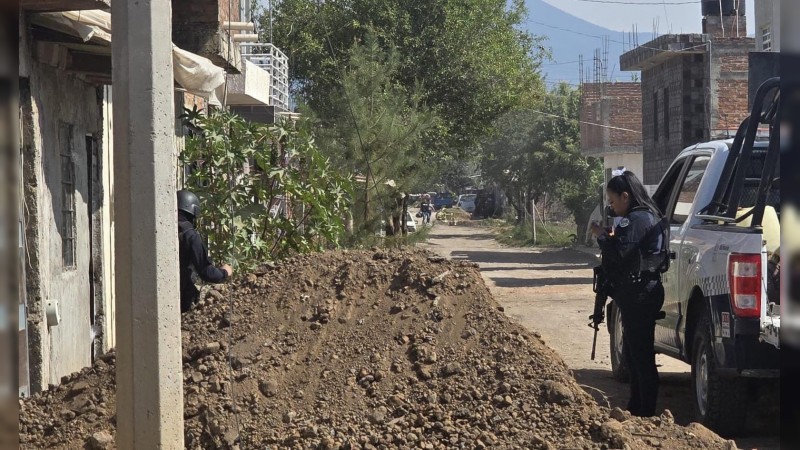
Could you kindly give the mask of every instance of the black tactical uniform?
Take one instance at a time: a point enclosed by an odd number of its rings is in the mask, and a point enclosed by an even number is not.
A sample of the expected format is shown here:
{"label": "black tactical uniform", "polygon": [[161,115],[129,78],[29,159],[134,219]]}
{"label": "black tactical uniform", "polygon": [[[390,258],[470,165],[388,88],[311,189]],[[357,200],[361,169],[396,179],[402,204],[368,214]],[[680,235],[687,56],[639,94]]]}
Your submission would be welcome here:
{"label": "black tactical uniform", "polygon": [[624,332],[623,337],[623,349],[630,368],[630,379],[631,394],[627,409],[635,416],[654,416],[655,412],[659,380],[655,359],[654,343],[655,324],[664,302],[664,292],[659,270],[667,257],[665,249],[663,224],[648,208],[638,207],[630,211],[615,228],[613,236],[601,235],[598,239],[606,274],[612,286],[614,304],[620,308]]}
{"label": "black tactical uniform", "polygon": [[192,280],[192,272],[195,271],[203,281],[211,283],[219,283],[227,279],[228,273],[224,270],[215,267],[209,258],[206,247],[201,237],[194,227],[194,220],[200,213],[200,199],[193,193],[186,190],[181,190],[177,192],[178,216],[179,266],[180,281],[181,312],[187,312],[198,299],[199,292]]}
{"label": "black tactical uniform", "polygon": [[203,281],[210,283],[221,283],[227,279],[227,272],[214,266],[208,255],[206,247],[200,235],[195,229],[193,223],[183,212],[179,212],[179,251],[180,273],[181,312],[187,312],[198,299],[199,291],[192,281],[192,275],[193,269]]}

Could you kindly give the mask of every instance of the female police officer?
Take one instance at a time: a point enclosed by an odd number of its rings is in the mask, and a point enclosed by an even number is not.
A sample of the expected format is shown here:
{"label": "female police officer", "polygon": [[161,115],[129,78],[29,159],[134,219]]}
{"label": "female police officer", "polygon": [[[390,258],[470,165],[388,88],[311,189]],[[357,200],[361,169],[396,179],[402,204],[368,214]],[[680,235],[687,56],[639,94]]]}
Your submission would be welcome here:
{"label": "female police officer", "polygon": [[608,233],[597,224],[592,224],[592,233],[597,236],[607,277],[612,287],[612,295],[615,305],[620,308],[624,332],[623,339],[623,349],[630,368],[630,383],[631,393],[627,409],[634,415],[647,417],[655,415],[659,379],[655,361],[654,342],[655,324],[664,301],[664,290],[661,282],[660,275],[667,259],[666,238],[659,211],[642,184],[632,172],[626,171],[621,175],[613,177],[606,186],[610,208],[622,219],[613,231]]}

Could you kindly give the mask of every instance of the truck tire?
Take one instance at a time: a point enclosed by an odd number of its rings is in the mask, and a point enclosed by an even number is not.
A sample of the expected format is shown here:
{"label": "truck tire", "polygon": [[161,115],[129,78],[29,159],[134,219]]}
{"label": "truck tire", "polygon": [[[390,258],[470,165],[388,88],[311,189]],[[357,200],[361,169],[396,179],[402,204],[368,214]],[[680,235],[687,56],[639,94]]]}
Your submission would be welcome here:
{"label": "truck tire", "polygon": [[747,393],[745,380],[738,377],[721,377],[717,370],[712,347],[713,340],[710,314],[707,310],[696,328],[693,345],[691,371],[692,377],[692,389],[695,399],[695,410],[698,421],[725,437],[731,437],[743,431],[746,418]]}
{"label": "truck tire", "polygon": [[623,329],[621,315],[619,308],[612,304],[610,318],[610,355],[612,370],[612,374],[615,379],[627,384],[630,380],[630,375],[628,363],[623,350]]}

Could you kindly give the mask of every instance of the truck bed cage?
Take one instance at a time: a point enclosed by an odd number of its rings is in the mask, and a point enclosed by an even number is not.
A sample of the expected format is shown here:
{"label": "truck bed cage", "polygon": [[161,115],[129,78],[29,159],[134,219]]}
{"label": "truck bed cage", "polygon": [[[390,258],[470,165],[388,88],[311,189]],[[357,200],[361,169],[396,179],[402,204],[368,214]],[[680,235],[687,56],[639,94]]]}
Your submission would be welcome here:
{"label": "truck bed cage", "polygon": [[[776,77],[766,81],[759,87],[752,106],[750,115],[741,124],[737,131],[712,201],[697,214],[703,220],[721,221],[727,223],[737,223],[752,215],[752,226],[757,227],[761,225],[769,191],[774,180],[774,174],[780,154],[779,129],[781,117],[780,98],[780,78]],[[741,204],[747,170],[751,162],[758,130],[760,125],[768,125],[770,138],[757,192],[755,205],[746,215],[737,219],[736,215]]]}

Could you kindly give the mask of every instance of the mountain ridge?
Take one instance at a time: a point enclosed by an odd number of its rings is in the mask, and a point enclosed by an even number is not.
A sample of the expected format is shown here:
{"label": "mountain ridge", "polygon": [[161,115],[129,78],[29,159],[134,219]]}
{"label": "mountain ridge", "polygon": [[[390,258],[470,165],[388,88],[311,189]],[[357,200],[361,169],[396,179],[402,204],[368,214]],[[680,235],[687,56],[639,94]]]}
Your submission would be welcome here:
{"label": "mountain ridge", "polygon": [[[583,54],[584,64],[584,73],[589,69],[589,79],[594,81],[594,58],[596,49],[601,49],[601,60],[602,58],[603,37],[608,36],[608,63],[606,70],[608,81],[630,81],[636,73],[630,72],[621,72],[619,68],[619,56],[632,47],[629,41],[629,33],[614,31],[592,23],[561,10],[541,0],[525,0],[529,18],[520,27],[535,36],[542,36],[547,38],[541,45],[551,50],[551,59],[543,62],[541,69],[547,80],[551,84],[563,81],[576,85],[580,83],[579,56]],[[638,44],[644,44],[652,39],[652,33],[640,33],[638,35]]]}

